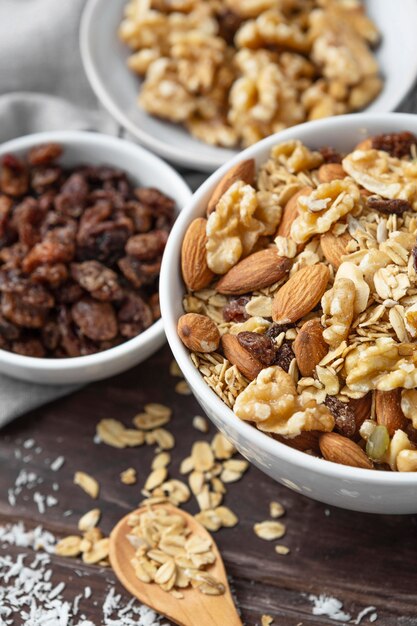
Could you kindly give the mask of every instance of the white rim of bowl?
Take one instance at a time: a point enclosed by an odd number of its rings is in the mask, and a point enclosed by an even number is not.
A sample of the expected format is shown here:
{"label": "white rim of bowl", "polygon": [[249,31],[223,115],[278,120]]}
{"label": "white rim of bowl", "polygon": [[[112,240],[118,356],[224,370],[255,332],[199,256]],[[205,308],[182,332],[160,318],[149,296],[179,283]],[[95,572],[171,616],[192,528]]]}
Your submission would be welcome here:
{"label": "white rim of bowl", "polygon": [[176,164],[193,168],[202,168],[207,172],[211,172],[218,168],[224,161],[217,159],[205,158],[197,153],[190,156],[185,153],[179,153],[177,149],[150,135],[144,130],[133,122],[117,105],[107,91],[97,72],[90,44],[90,31],[94,24],[94,13],[102,0],[88,0],[83,11],[80,25],[79,40],[81,55],[85,72],[92,88],[98,99],[116,121],[139,140],[147,148],[156,152],[161,156]]}
{"label": "white rim of bowl", "polygon": [[290,139],[294,130],[314,128],[318,130],[323,127],[334,126],[337,133],[337,127],[354,122],[359,128],[373,122],[378,121],[389,123],[390,118],[405,121],[403,130],[407,130],[407,121],[417,128],[417,115],[402,113],[368,114],[364,113],[340,116],[306,123],[280,132],[263,140],[241,152],[211,175],[199,188],[184,208],[171,231],[172,235],[166,247],[160,274],[160,296],[161,312],[167,339],[176,360],[185,377],[198,392],[210,404],[217,415],[221,415],[225,429],[229,426],[241,431],[245,438],[254,442],[257,447],[266,450],[269,454],[278,456],[290,464],[295,464],[305,470],[328,476],[353,481],[370,483],[415,486],[417,482],[417,473],[412,473],[365,469],[342,465],[312,456],[292,448],[270,437],[261,431],[236,417],[231,409],[211,390],[193,364],[187,350],[180,340],[176,331],[177,322],[171,310],[170,281],[170,274],[179,271],[180,243],[191,220],[191,212],[204,196],[234,164],[242,160],[255,157],[260,148],[271,147],[276,143]]}
{"label": "white rim of bowl", "polygon": [[[113,136],[89,131],[52,131],[31,134],[7,141],[0,144],[1,153],[10,152],[28,149],[35,144],[51,142],[61,143],[75,147],[85,145],[110,146],[130,154],[133,158],[139,154],[154,163],[155,169],[160,170],[162,177],[165,171],[178,178],[178,182],[183,188],[182,193],[191,198],[191,191],[186,183],[182,178],[173,168],[158,157],[141,146]],[[162,317],[147,329],[135,337],[124,342],[117,346],[94,354],[76,357],[55,358],[35,357],[26,356],[0,349],[0,360],[22,368],[37,366],[35,368],[42,371],[57,370],[72,371],[84,367],[104,364],[119,356],[136,349],[139,346],[146,347],[156,339],[164,334]],[[181,212],[182,207],[178,207],[178,216]]]}
{"label": "white rim of bowl", "polygon": [[[197,168],[196,162],[205,172],[212,172],[224,165],[224,160],[218,159],[205,158],[195,154],[191,157],[183,153],[179,153],[176,149],[153,137],[140,127],[135,124],[117,105],[107,91],[97,72],[93,54],[91,50],[89,33],[94,24],[94,14],[97,8],[104,0],[87,0],[81,19],[79,37],[80,50],[85,72],[92,88],[99,100],[116,121],[132,134],[148,148],[156,152],[161,156],[179,165]],[[403,89],[392,93],[391,97],[386,97],[383,112],[376,109],[375,114],[394,110],[400,105],[412,88],[417,79],[417,58],[412,65],[411,60],[408,72],[404,74]],[[368,113],[366,107],[363,112],[353,113],[356,115]],[[417,18],[417,3],[414,3],[415,14]],[[233,158],[242,151],[236,150]]]}

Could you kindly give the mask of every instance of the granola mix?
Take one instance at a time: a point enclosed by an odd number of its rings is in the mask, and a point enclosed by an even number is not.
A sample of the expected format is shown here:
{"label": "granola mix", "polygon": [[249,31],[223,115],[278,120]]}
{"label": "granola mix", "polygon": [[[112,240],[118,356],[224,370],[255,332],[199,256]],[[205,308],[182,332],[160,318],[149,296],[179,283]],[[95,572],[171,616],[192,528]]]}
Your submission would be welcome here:
{"label": "granola mix", "polygon": [[284,128],[306,121],[359,110],[365,107],[376,98],[383,86],[373,51],[380,37],[375,25],[367,16],[361,0],[130,0],[126,6],[124,18],[119,28],[119,36],[132,52],[128,59],[128,67],[143,79],[138,104],[152,115],[184,125],[192,135],[206,143],[228,147],[247,146]]}
{"label": "granola mix", "polygon": [[63,148],[55,143],[33,147],[23,159],[7,153],[0,162],[0,348],[23,355],[35,357],[73,357],[91,354],[113,347],[139,334],[159,318],[158,279],[163,250],[174,219],[174,201],[156,189],[141,187],[135,188],[125,172],[108,166],[81,165],[69,168],[59,163]]}
{"label": "granola mix", "polygon": [[[182,252],[183,275],[187,288],[183,302],[185,314],[178,322],[179,334],[205,381],[238,417],[288,445],[337,462],[358,467],[404,471],[417,471],[417,244],[417,138],[408,132],[369,137],[344,156],[329,148],[311,150],[298,140],[276,145],[251,182],[239,180],[237,174],[248,170],[247,161],[234,167],[231,186],[226,189],[205,221],[207,236],[196,239],[193,259],[199,258],[199,266],[191,265],[186,235]],[[206,276],[205,285],[193,290],[195,274]],[[212,271],[203,273],[204,264]],[[211,341],[207,341],[209,325]]]}

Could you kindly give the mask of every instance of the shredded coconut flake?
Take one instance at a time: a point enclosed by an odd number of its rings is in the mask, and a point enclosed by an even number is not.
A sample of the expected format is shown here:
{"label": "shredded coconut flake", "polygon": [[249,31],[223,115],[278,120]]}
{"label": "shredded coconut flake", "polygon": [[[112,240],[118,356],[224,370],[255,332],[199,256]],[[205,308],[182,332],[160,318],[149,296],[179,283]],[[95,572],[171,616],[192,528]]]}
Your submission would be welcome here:
{"label": "shredded coconut flake", "polygon": [[351,615],[343,611],[343,604],[339,599],[322,594],[318,596],[312,595],[309,596],[309,600],[313,602],[314,606],[312,610],[313,615],[325,615],[336,621],[347,622],[351,619]]}
{"label": "shredded coconut flake", "polygon": [[[18,554],[15,558],[10,555],[0,556],[0,626],[13,626],[17,614],[24,626],[169,626],[149,608],[139,604],[133,599],[127,603],[115,590],[112,581],[102,608],[102,616],[95,610],[97,617],[96,623],[86,619],[84,614],[77,618],[78,613],[88,608],[86,601],[92,596],[91,587],[85,587],[83,594],[79,594],[72,599],[63,598],[62,594],[65,590],[65,583],[53,581],[52,563],[49,554],[54,551],[55,536],[39,527],[28,531],[20,521],[16,524],[0,527],[0,543],[38,550],[42,548],[46,551],[32,554]],[[89,606],[100,606],[101,602],[90,600]]]}
{"label": "shredded coconut flake", "polygon": [[65,462],[65,458],[63,456],[59,456],[51,463],[50,468],[53,471],[58,471],[63,466]]}

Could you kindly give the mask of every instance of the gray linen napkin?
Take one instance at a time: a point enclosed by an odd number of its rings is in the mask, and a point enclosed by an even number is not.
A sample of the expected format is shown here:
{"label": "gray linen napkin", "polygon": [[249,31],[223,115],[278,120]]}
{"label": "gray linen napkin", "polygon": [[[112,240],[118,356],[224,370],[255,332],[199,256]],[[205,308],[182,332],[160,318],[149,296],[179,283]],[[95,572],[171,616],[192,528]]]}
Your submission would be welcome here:
{"label": "gray linen napkin", "polygon": [[[79,51],[78,40],[79,22],[86,0],[0,0],[0,142],[26,134],[45,130],[72,129],[97,130],[113,134],[122,134],[115,123],[100,107],[88,83],[83,70]],[[71,393],[76,387],[39,385],[17,381],[0,374],[0,427],[16,417],[53,399]],[[193,190],[204,180],[205,174],[181,171]],[[400,109],[406,111],[417,111],[417,90],[415,90]]]}

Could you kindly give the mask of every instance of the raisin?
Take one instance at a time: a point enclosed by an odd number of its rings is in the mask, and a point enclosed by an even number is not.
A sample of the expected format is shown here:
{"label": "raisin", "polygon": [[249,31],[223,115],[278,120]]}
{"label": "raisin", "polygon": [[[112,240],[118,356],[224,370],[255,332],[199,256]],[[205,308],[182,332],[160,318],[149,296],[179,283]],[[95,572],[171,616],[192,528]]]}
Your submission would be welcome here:
{"label": "raisin", "polygon": [[292,347],[291,343],[288,341],[284,341],[280,347],[276,352],[275,366],[276,365],[280,367],[285,371],[288,372],[290,367],[291,363],[295,357]]}
{"label": "raisin", "polygon": [[72,260],[75,252],[74,246],[71,242],[66,244],[58,241],[49,240],[45,240],[35,245],[24,259],[22,265],[23,270],[28,273],[32,272],[37,266],[47,263],[48,264],[53,264],[61,262],[68,262]]}
{"label": "raisin", "polygon": [[8,340],[15,340],[19,338],[21,330],[16,326],[10,322],[0,315],[0,334],[4,339]]}
{"label": "raisin", "polygon": [[160,260],[153,262],[142,262],[130,256],[126,256],[118,261],[118,265],[123,274],[132,285],[137,288],[150,284],[156,279],[159,274],[161,262]]}
{"label": "raisin", "polygon": [[154,259],[162,254],[168,237],[166,231],[155,230],[151,232],[143,234],[138,234],[134,235],[128,239],[125,249],[127,254],[143,261],[146,261]]}
{"label": "raisin", "polygon": [[107,302],[97,302],[91,298],[85,297],[72,305],[71,312],[74,322],[79,328],[83,335],[95,341],[104,341],[113,339],[117,335],[118,329],[116,316],[113,308],[111,304]]}
{"label": "raisin", "polygon": [[20,243],[30,248],[40,241],[40,237],[39,226],[45,216],[45,214],[40,208],[38,201],[32,197],[27,197],[19,204],[14,208],[13,215],[11,222],[12,227],[17,231]]}
{"label": "raisin", "polygon": [[417,140],[416,136],[409,132],[405,131],[400,133],[383,134],[372,137],[372,148],[387,152],[394,157],[399,158],[411,155],[411,147],[417,144]]}
{"label": "raisin", "polygon": [[406,211],[413,211],[411,203],[407,200],[397,199],[390,199],[382,198],[376,195],[371,195],[366,200],[368,208],[377,210],[385,214],[389,214],[402,215]]}
{"label": "raisin", "polygon": [[0,238],[4,237],[6,233],[7,223],[13,205],[13,201],[8,196],[4,195],[0,195]]}
{"label": "raisin", "polygon": [[68,276],[68,271],[66,265],[62,263],[57,263],[52,265],[40,265],[31,273],[30,279],[34,282],[48,285],[52,288],[57,288],[67,280]]}
{"label": "raisin", "polygon": [[323,158],[325,163],[341,163],[343,158],[341,154],[331,147],[326,146],[321,148],[320,147],[319,151]]}
{"label": "raisin", "polygon": [[342,402],[337,398],[333,396],[327,396],[324,403],[328,408],[332,414],[335,420],[335,427],[338,432],[344,436],[351,437],[356,433],[356,423],[354,409],[347,403]]}
{"label": "raisin", "polygon": [[233,299],[228,302],[228,304],[223,307],[223,317],[226,322],[235,322],[240,323],[250,318],[250,315],[246,312],[245,305],[249,302],[250,298],[246,296],[243,296],[236,299]]}
{"label": "raisin", "polygon": [[58,159],[62,154],[62,148],[59,144],[51,143],[36,146],[28,152],[28,163],[32,166],[41,166],[48,165]]}
{"label": "raisin", "polygon": [[46,309],[25,304],[18,295],[11,293],[3,293],[1,300],[1,312],[5,318],[17,326],[31,328],[40,328],[44,325],[46,318]]}
{"label": "raisin", "polygon": [[29,175],[26,168],[22,162],[12,155],[4,155],[0,168],[0,191],[11,196],[16,197],[24,195],[29,190]]}
{"label": "raisin", "polygon": [[31,185],[34,190],[39,194],[43,193],[50,187],[56,184],[59,180],[61,176],[61,168],[57,166],[43,166],[35,168],[31,171]]}
{"label": "raisin", "polygon": [[289,323],[291,324],[279,324],[274,322],[271,325],[267,330],[265,334],[272,339],[274,339],[279,336],[282,332],[287,332],[289,329],[294,328],[295,324]]}
{"label": "raisin", "polygon": [[12,342],[11,346],[11,350],[15,353],[25,356],[40,358],[45,357],[45,350],[43,345],[39,339],[32,338],[34,339],[28,339],[16,341]]}
{"label": "raisin", "polygon": [[139,202],[135,201],[131,201],[126,204],[126,209],[127,213],[133,221],[135,232],[140,233],[145,233],[151,230],[152,226],[152,214],[150,209]]}
{"label": "raisin", "polygon": [[161,316],[159,294],[160,293],[156,292],[149,298],[149,305],[151,308],[153,319],[156,320],[160,318]]}
{"label": "raisin", "polygon": [[[83,166],[64,168],[57,162],[63,151],[58,144],[47,144],[34,147],[27,155],[27,162],[11,154],[4,155],[0,165],[0,347],[27,355],[61,358],[85,355],[108,349],[140,333],[160,317],[159,296],[156,290],[163,250],[175,215],[174,201],[155,188],[133,188],[125,172],[109,166]],[[133,289],[144,289],[139,294]]]}
{"label": "raisin", "polygon": [[413,266],[415,271],[417,272],[417,244],[412,248]]}
{"label": "raisin", "polygon": [[150,326],[153,321],[153,315],[151,309],[139,295],[133,292],[129,292],[126,296],[118,313],[119,326],[121,335],[125,337],[130,338],[135,336]]}
{"label": "raisin", "polygon": [[267,367],[274,363],[276,356],[276,349],[273,341],[269,337],[253,332],[244,331],[237,334],[237,338],[241,346],[250,352],[252,356],[259,360],[261,363]]}
{"label": "raisin", "polygon": [[105,301],[122,299],[123,292],[119,284],[117,274],[112,270],[97,261],[86,261],[80,264],[75,263],[71,265],[71,275],[74,280],[79,283],[81,287],[87,291],[96,299]]}

